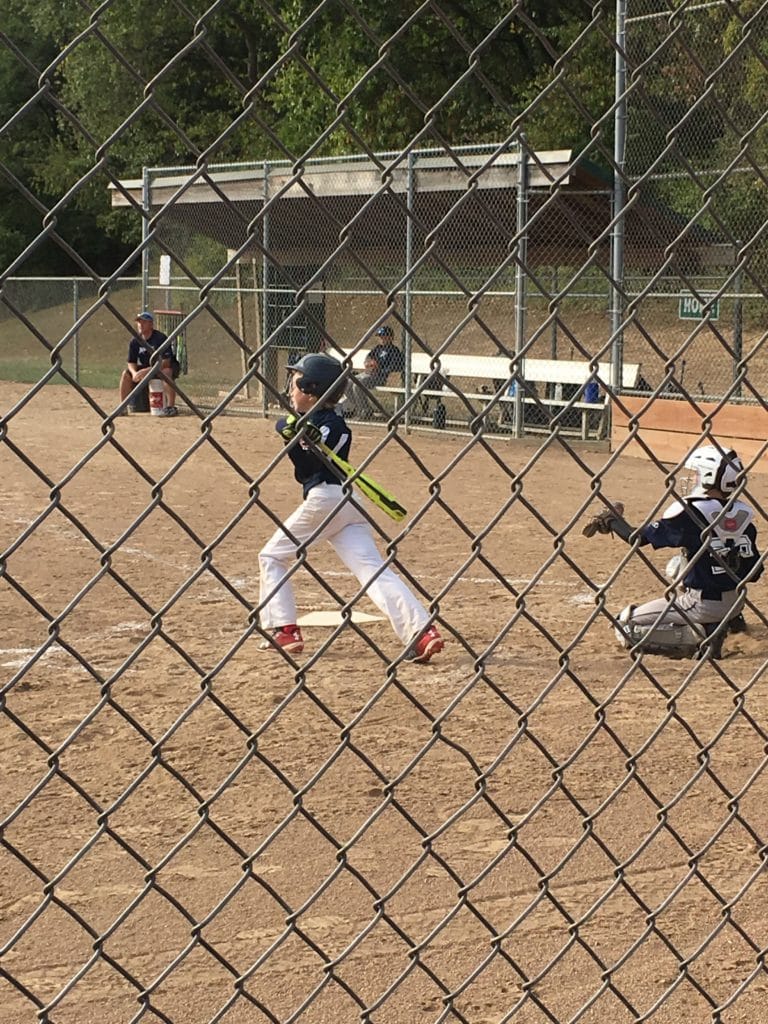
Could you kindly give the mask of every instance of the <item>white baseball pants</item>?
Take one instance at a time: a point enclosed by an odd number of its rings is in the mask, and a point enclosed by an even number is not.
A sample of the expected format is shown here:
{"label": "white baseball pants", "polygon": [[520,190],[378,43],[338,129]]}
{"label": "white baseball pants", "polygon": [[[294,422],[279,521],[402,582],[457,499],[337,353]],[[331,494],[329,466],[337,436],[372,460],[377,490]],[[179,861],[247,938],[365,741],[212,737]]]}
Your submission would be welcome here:
{"label": "white baseball pants", "polygon": [[[298,509],[287,518],[285,526],[299,544],[310,540],[309,547],[323,540],[330,542],[341,561],[365,587],[385,562],[376,545],[370,525],[350,501],[346,500],[341,485],[321,484],[313,488]],[[285,579],[287,571],[296,563],[297,544],[280,528],[270,539],[259,554],[260,582],[260,603],[275,589],[274,594],[260,610],[260,621],[263,629],[273,629],[296,622],[297,614],[292,578]],[[401,579],[387,566],[366,589],[367,595],[388,619],[401,642],[406,645],[426,628],[430,618],[427,611]],[[332,511],[336,512],[320,533],[314,536],[319,526]]]}

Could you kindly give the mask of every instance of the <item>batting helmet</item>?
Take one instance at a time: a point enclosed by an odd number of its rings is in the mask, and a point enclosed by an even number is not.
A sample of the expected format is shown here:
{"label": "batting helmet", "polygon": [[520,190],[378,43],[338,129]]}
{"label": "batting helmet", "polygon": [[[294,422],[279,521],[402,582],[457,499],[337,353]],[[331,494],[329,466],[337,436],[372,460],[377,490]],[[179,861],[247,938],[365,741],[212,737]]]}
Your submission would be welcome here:
{"label": "batting helmet", "polygon": [[343,372],[343,367],[339,361],[325,354],[319,353],[312,353],[303,356],[295,362],[288,364],[287,370],[301,374],[296,383],[301,392],[319,397],[326,393],[341,376]]}
{"label": "batting helmet", "polygon": [[376,336],[385,337],[393,337],[393,332],[391,327],[387,325],[382,325],[376,329],[375,334]]}
{"label": "batting helmet", "polygon": [[735,489],[737,476],[743,473],[743,464],[734,450],[728,450],[722,451],[714,446],[703,446],[692,453],[685,462],[685,468],[695,471],[697,476],[696,486],[715,488],[725,493],[729,493]]}

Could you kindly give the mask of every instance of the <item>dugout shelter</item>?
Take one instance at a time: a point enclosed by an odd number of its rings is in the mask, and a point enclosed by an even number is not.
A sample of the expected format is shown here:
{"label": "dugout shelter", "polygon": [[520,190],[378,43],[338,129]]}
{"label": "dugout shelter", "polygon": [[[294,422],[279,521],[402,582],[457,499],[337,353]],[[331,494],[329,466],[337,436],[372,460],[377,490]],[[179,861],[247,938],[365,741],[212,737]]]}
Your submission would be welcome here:
{"label": "dugout shelter", "polygon": [[[213,305],[230,319],[232,348],[243,342],[233,372],[247,368],[249,353],[261,353],[261,371],[279,388],[277,353],[317,349],[329,343],[341,349],[358,344],[386,312],[394,314],[403,351],[445,351],[489,356],[509,352],[549,358],[589,358],[596,353],[614,364],[613,386],[620,387],[620,362],[626,357],[650,367],[634,353],[626,356],[616,296],[632,291],[625,282],[615,290],[612,277],[618,267],[647,277],[663,262],[667,273],[660,287],[675,292],[698,275],[733,263],[733,247],[648,197],[628,203],[618,232],[612,213],[615,201],[610,175],[567,149],[536,152],[477,146],[456,149],[310,159],[298,167],[276,162],[144,169],[143,176],[110,188],[113,207],[132,206],[143,214],[147,241],[142,271],[142,287],[149,305],[159,254],[169,254],[173,262],[172,302],[184,309]],[[599,327],[590,333],[582,328],[584,310],[593,311]],[[564,290],[562,284],[576,277],[580,285]]]}

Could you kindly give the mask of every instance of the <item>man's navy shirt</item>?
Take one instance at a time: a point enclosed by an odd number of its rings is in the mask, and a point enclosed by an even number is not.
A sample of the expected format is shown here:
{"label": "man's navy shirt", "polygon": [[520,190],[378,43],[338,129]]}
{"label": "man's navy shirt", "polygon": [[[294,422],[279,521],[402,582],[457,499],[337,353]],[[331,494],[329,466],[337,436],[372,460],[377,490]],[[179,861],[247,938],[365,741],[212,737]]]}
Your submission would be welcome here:
{"label": "man's navy shirt", "polygon": [[[134,363],[141,369],[149,367],[152,356],[167,339],[167,335],[153,328],[152,335],[147,339],[134,334],[129,344],[127,363]],[[162,358],[173,359],[173,353],[170,345],[163,354]]]}

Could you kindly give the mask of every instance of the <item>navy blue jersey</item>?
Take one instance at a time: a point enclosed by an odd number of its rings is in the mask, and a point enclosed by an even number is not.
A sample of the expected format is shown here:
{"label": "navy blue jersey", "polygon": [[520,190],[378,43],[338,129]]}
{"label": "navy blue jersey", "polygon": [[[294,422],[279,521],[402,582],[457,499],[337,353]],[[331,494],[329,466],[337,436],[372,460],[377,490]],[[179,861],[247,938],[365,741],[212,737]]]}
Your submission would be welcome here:
{"label": "navy blue jersey", "polygon": [[[149,367],[152,356],[167,339],[167,335],[155,329],[147,340],[137,335],[133,336],[129,344],[127,363],[135,364],[141,369]],[[173,353],[170,346],[163,354],[163,358],[173,359]]]}
{"label": "navy blue jersey", "polygon": [[[735,589],[739,581],[745,579],[759,560],[754,522],[754,513],[750,506],[739,500],[730,501],[706,496],[696,496],[672,504],[661,519],[641,529],[642,540],[656,548],[678,547],[683,549],[687,560],[694,560],[706,541],[706,549],[687,570],[683,583],[689,588],[701,591],[703,599],[718,600],[723,593]],[[762,572],[761,566],[751,580],[757,579]],[[702,536],[708,527],[712,530],[706,539]],[[717,520],[725,507],[728,511],[718,522]]]}
{"label": "navy blue jersey", "polygon": [[373,365],[367,371],[371,376],[370,384],[376,386],[385,384],[390,374],[403,369],[403,357],[401,351],[392,342],[388,341],[374,346],[370,351],[368,358]]}
{"label": "navy blue jersey", "polygon": [[[335,470],[316,454],[307,442],[303,440],[291,447],[288,454],[294,466],[295,479],[303,486],[303,494],[305,498],[311,489],[321,483],[339,484],[344,478],[344,474],[339,470]],[[316,408],[308,416],[309,421],[320,428],[323,442],[343,459],[348,460],[352,437],[350,429],[345,420],[334,408],[324,407]],[[276,429],[279,433],[285,426],[285,418],[281,418],[276,424]]]}

